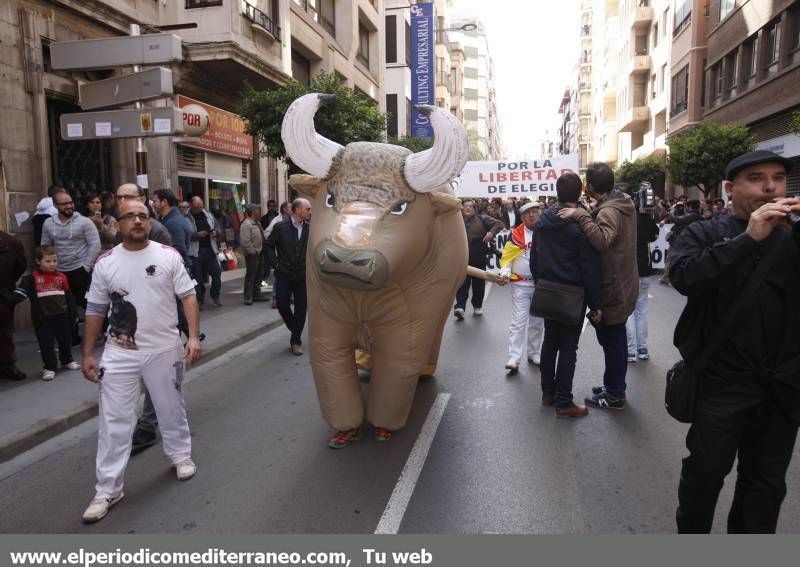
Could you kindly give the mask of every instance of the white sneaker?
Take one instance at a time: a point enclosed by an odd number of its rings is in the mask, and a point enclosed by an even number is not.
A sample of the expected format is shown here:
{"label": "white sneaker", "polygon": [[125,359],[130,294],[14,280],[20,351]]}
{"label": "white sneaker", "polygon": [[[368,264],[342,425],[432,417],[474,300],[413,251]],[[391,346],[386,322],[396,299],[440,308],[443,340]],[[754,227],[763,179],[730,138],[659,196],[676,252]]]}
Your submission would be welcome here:
{"label": "white sneaker", "polygon": [[175,465],[177,479],[181,481],[188,480],[192,478],[196,474],[197,468],[195,464],[190,458],[184,461]]}
{"label": "white sneaker", "polygon": [[84,522],[89,523],[97,522],[107,515],[109,509],[117,503],[124,497],[124,493],[120,493],[118,496],[109,498],[94,498],[84,512],[82,518]]}
{"label": "white sneaker", "polygon": [[482,308],[474,308],[473,313],[474,316],[481,316],[483,315],[483,311]]}
{"label": "white sneaker", "polygon": [[63,366],[63,368],[65,368],[69,370],[76,371],[81,369],[81,365],[77,362],[76,361],[72,361]]}
{"label": "white sneaker", "polygon": [[513,359],[509,359],[505,365],[505,368],[509,370],[514,371],[518,370],[519,366],[518,362],[517,361]]}
{"label": "white sneaker", "polygon": [[459,320],[463,320],[464,318],[464,309],[460,308],[455,308],[454,311],[454,316]]}
{"label": "white sneaker", "polygon": [[535,354],[529,357],[528,358],[529,362],[535,365],[539,366],[541,362],[541,359],[539,354]]}
{"label": "white sneaker", "polygon": [[55,371],[44,369],[41,374],[41,379],[45,381],[52,381],[55,377]]}

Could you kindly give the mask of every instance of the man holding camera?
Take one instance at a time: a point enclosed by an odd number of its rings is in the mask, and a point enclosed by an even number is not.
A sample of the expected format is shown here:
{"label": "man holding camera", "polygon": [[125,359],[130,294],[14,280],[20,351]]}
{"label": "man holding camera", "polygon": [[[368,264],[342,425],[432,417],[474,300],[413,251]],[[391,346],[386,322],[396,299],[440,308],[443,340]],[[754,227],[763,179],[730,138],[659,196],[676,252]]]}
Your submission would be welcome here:
{"label": "man holding camera", "polygon": [[[673,244],[669,271],[673,287],[689,298],[675,331],[675,343],[688,365],[696,364],[709,340],[718,331],[724,316],[734,308],[730,330],[702,371],[694,419],[686,440],[689,455],[683,461],[678,494],[677,526],[680,533],[708,533],[711,528],[718,495],[727,474],[738,456],[738,478],[726,529],[731,533],[775,533],[780,507],[786,493],[785,475],[792,455],[800,419],[800,217],[800,198],[786,199],[787,174],[793,162],[768,151],[754,151],[735,158],[727,165],[723,187],[733,202],[732,214],[687,226]],[[756,271],[763,272],[752,295],[737,303],[738,297]]]}

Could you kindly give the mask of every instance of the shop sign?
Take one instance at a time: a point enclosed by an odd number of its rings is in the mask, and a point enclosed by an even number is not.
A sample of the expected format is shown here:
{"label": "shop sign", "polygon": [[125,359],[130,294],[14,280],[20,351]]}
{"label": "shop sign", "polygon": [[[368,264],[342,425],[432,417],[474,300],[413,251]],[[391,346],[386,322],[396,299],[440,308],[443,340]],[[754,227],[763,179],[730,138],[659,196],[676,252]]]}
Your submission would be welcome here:
{"label": "shop sign", "polygon": [[201,136],[197,142],[180,142],[184,145],[208,151],[237,157],[245,159],[253,159],[253,137],[246,133],[246,121],[241,117],[235,114],[179,94],[176,101],[181,109],[190,105],[197,105],[205,109],[208,114],[208,130]]}
{"label": "shop sign", "polygon": [[800,136],[793,134],[788,134],[782,136],[761,142],[756,145],[756,149],[761,150],[766,150],[788,158],[794,157],[800,155]]}

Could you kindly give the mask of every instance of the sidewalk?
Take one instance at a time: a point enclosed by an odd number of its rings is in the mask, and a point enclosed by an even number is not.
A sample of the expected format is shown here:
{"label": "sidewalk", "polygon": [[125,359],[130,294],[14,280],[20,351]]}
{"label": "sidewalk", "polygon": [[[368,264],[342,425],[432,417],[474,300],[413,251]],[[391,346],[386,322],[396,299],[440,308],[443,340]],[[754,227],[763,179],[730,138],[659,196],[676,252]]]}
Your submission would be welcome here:
{"label": "sidewalk", "polygon": [[[42,363],[33,329],[26,329],[15,333],[18,367],[29,376],[25,381],[0,381],[0,462],[5,461],[97,415],[98,397],[96,385],[84,379],[80,371],[60,370],[52,382],[43,382],[40,377]],[[269,301],[246,306],[242,302],[242,287],[244,270],[233,270],[222,274],[223,282],[221,300],[223,306],[217,309],[209,299],[201,313],[201,331],[207,335],[202,344],[203,354],[199,366],[226,352],[231,346],[240,344],[283,324],[277,310],[272,310]],[[73,357],[80,362],[81,351],[79,346],[73,348]],[[25,302],[20,308],[29,308]]]}

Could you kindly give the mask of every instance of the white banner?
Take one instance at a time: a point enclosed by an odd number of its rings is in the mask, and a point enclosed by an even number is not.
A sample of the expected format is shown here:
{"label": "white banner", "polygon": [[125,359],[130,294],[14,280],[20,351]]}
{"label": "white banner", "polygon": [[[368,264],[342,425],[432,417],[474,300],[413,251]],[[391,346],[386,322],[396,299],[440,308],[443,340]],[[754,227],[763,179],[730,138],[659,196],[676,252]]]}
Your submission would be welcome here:
{"label": "white banner", "polygon": [[457,197],[507,198],[512,197],[524,197],[537,198],[541,196],[556,196],[555,184],[558,177],[564,173],[571,172],[578,174],[579,170],[579,162],[577,153],[538,160],[504,161],[469,161],[461,173],[451,183]]}
{"label": "white banner", "polygon": [[667,236],[670,232],[674,224],[665,224],[660,227],[659,238],[650,245],[650,254],[653,269],[665,269],[665,262],[666,252],[669,247],[669,243],[667,241]]}

